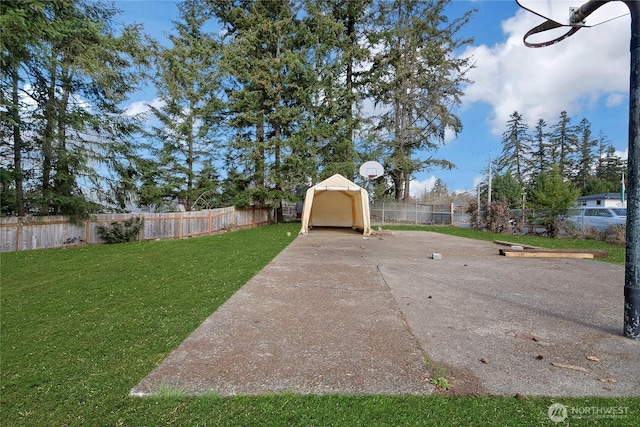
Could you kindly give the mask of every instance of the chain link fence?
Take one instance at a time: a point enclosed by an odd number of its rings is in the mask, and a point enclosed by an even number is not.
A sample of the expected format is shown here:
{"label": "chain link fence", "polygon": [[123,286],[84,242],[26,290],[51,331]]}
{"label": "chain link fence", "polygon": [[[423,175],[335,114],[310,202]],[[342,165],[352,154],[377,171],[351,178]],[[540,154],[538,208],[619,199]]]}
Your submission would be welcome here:
{"label": "chain link fence", "polygon": [[452,203],[438,204],[412,203],[380,202],[375,202],[370,204],[371,223],[377,225],[383,226],[386,224],[404,224],[427,225],[467,225],[469,221],[466,211],[468,206],[463,206]]}

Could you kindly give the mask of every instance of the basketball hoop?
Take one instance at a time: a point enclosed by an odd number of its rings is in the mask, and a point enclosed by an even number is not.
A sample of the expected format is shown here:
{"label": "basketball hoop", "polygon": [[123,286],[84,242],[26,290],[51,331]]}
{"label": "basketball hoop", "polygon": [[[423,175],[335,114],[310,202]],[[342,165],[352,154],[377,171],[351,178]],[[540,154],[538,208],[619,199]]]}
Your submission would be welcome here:
{"label": "basketball hoop", "polygon": [[555,44],[569,37],[579,30],[581,26],[570,27],[568,31],[556,38],[543,42],[533,42],[527,41],[530,37],[540,33],[566,27],[568,27],[553,21],[549,20],[533,28],[526,33],[523,38],[523,42],[526,47],[535,48],[547,47]]}
{"label": "basketball hoop", "polygon": [[[558,0],[554,1],[544,0],[516,0],[517,4],[524,9],[547,20],[543,23],[529,30],[523,37],[523,42],[527,47],[536,48],[551,46],[575,34],[580,28],[596,26],[629,14],[619,12],[617,8],[606,8],[600,9],[600,7],[613,0],[590,0],[579,7],[569,7],[573,0]],[[547,37],[546,41],[531,41],[532,37],[541,33],[546,33]],[[587,23],[586,17],[590,17]]]}

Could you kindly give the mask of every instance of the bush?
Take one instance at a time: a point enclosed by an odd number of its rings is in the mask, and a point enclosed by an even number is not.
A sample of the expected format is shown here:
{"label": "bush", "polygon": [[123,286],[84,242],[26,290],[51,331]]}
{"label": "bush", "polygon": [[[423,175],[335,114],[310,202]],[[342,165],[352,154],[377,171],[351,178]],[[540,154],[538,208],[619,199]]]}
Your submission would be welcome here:
{"label": "bush", "polygon": [[98,234],[106,244],[131,242],[136,239],[143,226],[143,219],[140,217],[134,217],[121,222],[112,222],[109,226],[103,225],[98,225],[97,230]]}
{"label": "bush", "polygon": [[512,221],[513,214],[505,201],[501,201],[499,202],[492,202],[486,216],[486,226],[489,231],[497,233],[511,232],[513,228]]}
{"label": "bush", "polygon": [[479,230],[483,229],[483,222],[482,215],[478,215],[478,205],[476,201],[471,201],[466,211],[469,217],[469,222],[471,228]]}
{"label": "bush", "polygon": [[607,228],[602,234],[602,239],[608,243],[614,245],[626,245],[626,225],[622,224],[623,225],[613,225]]}
{"label": "bush", "polygon": [[476,201],[471,201],[466,212],[469,216],[469,220],[471,228],[481,230],[485,229],[491,232],[498,233],[509,232],[513,231],[515,222],[513,218],[512,212],[505,202],[492,202],[487,212],[481,212],[478,216],[478,206]]}

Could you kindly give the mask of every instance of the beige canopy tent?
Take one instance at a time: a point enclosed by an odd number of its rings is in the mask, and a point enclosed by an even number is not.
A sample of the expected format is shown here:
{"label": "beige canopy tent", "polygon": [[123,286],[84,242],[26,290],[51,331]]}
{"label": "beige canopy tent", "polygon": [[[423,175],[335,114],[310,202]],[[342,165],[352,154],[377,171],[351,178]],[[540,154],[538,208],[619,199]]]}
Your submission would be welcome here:
{"label": "beige canopy tent", "polygon": [[339,174],[335,174],[329,178],[315,185],[307,190],[302,213],[302,223],[300,234],[307,234],[310,228],[314,226],[349,227],[363,231],[364,236],[370,235],[372,231],[370,225],[369,197],[366,190]]}

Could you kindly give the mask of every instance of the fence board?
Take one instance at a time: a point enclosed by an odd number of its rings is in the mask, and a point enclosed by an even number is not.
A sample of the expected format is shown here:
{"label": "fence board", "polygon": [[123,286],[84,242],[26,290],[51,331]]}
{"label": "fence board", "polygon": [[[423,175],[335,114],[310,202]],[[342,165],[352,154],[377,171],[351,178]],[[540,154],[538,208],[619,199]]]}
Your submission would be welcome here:
{"label": "fence board", "polygon": [[198,211],[163,213],[111,214],[92,215],[91,218],[78,223],[71,223],[68,217],[59,216],[39,217],[0,217],[0,252],[53,248],[104,243],[98,233],[98,226],[117,222],[122,222],[131,218],[143,217],[143,226],[138,238],[140,240],[149,240],[171,238],[183,238],[210,235],[236,229],[261,226],[269,224],[270,210],[265,208],[257,209],[237,209],[232,207]]}

